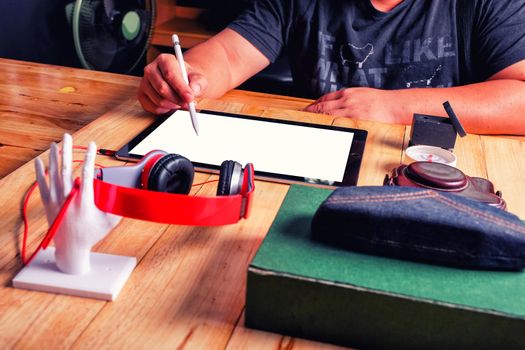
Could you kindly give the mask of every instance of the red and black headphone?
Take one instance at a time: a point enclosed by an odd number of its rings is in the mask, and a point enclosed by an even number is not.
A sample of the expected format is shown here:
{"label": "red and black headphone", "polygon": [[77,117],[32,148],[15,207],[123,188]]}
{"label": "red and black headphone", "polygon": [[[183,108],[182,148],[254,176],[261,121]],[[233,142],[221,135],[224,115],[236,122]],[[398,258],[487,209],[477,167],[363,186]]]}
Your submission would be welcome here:
{"label": "red and black headphone", "polygon": [[[221,164],[216,197],[202,196],[189,196],[194,176],[193,164],[186,158],[180,155],[167,153],[163,151],[152,151],[144,156],[137,164],[132,166],[106,167],[100,169],[94,182],[95,205],[102,211],[130,218],[171,224],[209,226],[232,224],[243,218],[248,218],[254,189],[254,167],[249,163],[243,168],[238,162],[227,160]],[[46,249],[56,233],[70,204],[80,190],[80,178],[74,180],[73,187],[57,216],[40,244],[30,257],[26,259],[26,246],[29,227],[26,210],[30,195],[36,187],[36,181],[30,188],[24,197],[23,212],[24,229],[21,256],[24,264],[28,265],[41,248]]]}
{"label": "red and black headphone", "polygon": [[138,219],[172,224],[209,226],[231,224],[248,217],[254,186],[254,166],[250,163],[243,168],[239,163],[229,160],[225,161],[221,164],[216,197],[196,196],[188,196],[194,177],[194,169],[192,163],[186,158],[177,154],[168,154],[163,151],[152,151],[143,157],[140,162],[133,166],[109,167],[100,169],[94,182],[95,202],[100,210],[122,216]]}

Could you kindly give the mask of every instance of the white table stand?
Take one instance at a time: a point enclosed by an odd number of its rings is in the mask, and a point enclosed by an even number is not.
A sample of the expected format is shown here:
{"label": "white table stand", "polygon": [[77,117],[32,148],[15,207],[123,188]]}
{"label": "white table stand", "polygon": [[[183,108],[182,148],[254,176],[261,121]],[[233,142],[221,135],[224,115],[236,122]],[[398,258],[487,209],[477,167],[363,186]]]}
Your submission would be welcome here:
{"label": "white table stand", "polygon": [[91,252],[91,269],[87,274],[79,275],[75,275],[63,273],[56,267],[54,254],[55,250],[52,246],[44,250],[40,251],[31,263],[22,269],[13,280],[13,286],[17,288],[85,297],[112,301],[116,299],[119,293],[130,276],[136,265],[136,258]]}

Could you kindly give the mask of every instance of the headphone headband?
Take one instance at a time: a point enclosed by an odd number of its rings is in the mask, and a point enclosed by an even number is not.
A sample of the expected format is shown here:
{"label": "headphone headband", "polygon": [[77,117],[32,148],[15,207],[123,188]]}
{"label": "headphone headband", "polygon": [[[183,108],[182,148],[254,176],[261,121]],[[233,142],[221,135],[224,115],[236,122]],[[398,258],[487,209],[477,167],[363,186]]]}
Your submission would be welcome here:
{"label": "headphone headband", "polygon": [[[95,203],[100,210],[118,215],[137,219],[171,224],[212,226],[236,223],[242,218],[247,218],[249,211],[254,188],[254,172],[252,164],[247,164],[244,173],[241,193],[235,195],[211,197],[199,196],[192,196],[152,191],[121,186],[96,179],[94,181]],[[140,207],[135,203],[141,203]]]}

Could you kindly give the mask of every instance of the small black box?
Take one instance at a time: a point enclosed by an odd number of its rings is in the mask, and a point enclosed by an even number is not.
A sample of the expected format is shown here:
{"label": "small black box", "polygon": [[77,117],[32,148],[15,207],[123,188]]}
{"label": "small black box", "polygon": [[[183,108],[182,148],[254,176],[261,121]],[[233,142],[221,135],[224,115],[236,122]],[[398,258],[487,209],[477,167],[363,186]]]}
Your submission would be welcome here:
{"label": "small black box", "polygon": [[424,145],[435,146],[451,150],[454,148],[457,135],[456,129],[449,118],[440,117],[420,114],[414,114],[409,145],[411,146],[416,145]]}

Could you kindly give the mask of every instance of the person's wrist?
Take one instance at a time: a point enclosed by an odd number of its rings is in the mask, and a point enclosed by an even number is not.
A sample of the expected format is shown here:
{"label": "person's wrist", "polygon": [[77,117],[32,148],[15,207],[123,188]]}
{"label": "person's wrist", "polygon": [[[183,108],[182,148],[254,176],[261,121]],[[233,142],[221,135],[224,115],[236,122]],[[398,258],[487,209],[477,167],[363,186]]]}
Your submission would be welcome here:
{"label": "person's wrist", "polygon": [[384,101],[384,107],[386,111],[388,122],[396,124],[404,124],[402,125],[410,124],[411,118],[408,114],[407,102],[403,91],[397,90],[382,90],[383,92],[382,101]]}

